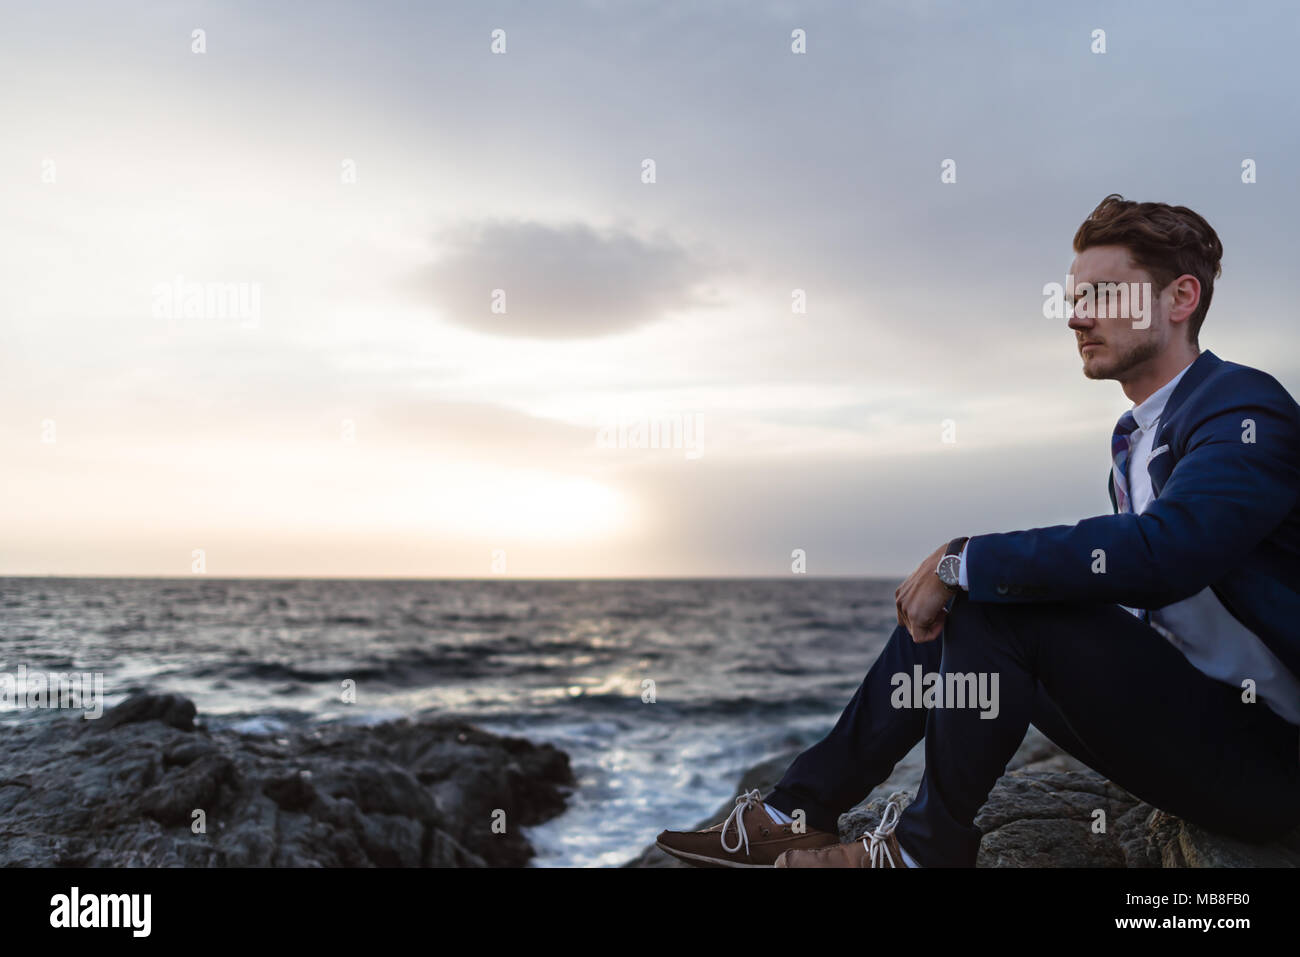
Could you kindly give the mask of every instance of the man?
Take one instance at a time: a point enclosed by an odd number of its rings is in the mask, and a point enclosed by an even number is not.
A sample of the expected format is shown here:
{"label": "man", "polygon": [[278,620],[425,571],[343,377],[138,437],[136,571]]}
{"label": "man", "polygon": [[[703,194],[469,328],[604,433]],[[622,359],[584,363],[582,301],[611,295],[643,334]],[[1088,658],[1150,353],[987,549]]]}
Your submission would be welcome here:
{"label": "man", "polygon": [[[765,801],[757,790],[742,796],[728,821],[702,832],[662,832],[657,845],[684,860],[707,866],[855,867],[974,866],[982,834],[972,823],[1032,723],[1058,746],[1144,801],[1209,829],[1250,841],[1275,840],[1300,822],[1300,406],[1265,372],[1219,359],[1198,345],[1223,249],[1211,225],[1189,208],[1128,201],[1113,193],[1100,203],[1075,234],[1070,319],[1087,378],[1117,380],[1134,406],[1115,425],[1108,488],[1115,513],[1066,525],[954,539],[929,554],[896,592],[898,626],[830,734],[797,758]],[[838,844],[837,817],[861,801],[923,736],[926,767],[916,800],[902,813],[891,803],[879,827],[850,844]],[[911,676],[996,676],[999,707],[896,707],[895,675]]]}

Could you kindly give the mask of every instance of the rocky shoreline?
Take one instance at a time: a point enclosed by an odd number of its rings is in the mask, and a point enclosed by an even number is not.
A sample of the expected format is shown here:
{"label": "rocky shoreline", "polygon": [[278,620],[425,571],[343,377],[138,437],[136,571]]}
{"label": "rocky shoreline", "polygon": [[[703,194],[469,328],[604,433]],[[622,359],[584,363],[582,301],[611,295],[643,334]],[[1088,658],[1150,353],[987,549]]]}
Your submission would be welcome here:
{"label": "rocky shoreline", "polygon": [[207,867],[524,866],[534,854],[521,830],[560,814],[574,782],[567,755],[552,746],[492,734],[453,720],[395,721],[373,726],[331,725],[269,735],[207,730],[195,724],[195,704],[178,695],[141,693],[94,720],[59,716],[9,727],[0,768],[0,865],[79,867]]}
{"label": "rocky shoreline", "polygon": [[[197,723],[194,703],[176,694],[139,694],[92,721],[60,715],[9,727],[0,769],[0,866],[118,867],[367,867],[525,867],[534,853],[522,830],[559,815],[576,785],[567,754],[552,746],[493,734],[453,719],[398,720],[370,726],[332,724],[267,735],[207,729]],[[975,822],[984,833],[978,867],[1300,867],[1300,829],[1272,844],[1251,845],[1199,828],[1147,805],[1071,758],[1032,728]],[[920,781],[920,745],[866,800],[840,817],[840,840],[851,841],[877,824],[888,799],[910,802]],[[696,828],[724,819],[739,794],[754,788],[767,794],[799,752],[798,748],[758,764],[743,775],[732,798]],[[623,867],[686,867],[651,845]],[[1093,830],[1098,808],[1105,812],[1105,833]]]}
{"label": "rocky shoreline", "polygon": [[[1278,842],[1256,846],[1208,831],[1147,805],[1068,755],[1032,727],[974,823],[984,834],[976,867],[1300,867],[1300,828]],[[849,842],[877,826],[888,800],[895,799],[904,807],[914,798],[920,779],[920,763],[915,760],[901,762],[892,777],[873,790],[862,803],[839,817],[840,841]],[[800,751],[796,749],[750,768],[742,777],[733,795],[708,819],[691,826],[698,830],[723,820],[734,806],[735,797],[756,787],[766,795]],[[688,867],[651,844],[623,867]],[[1094,833],[1095,811],[1105,811],[1106,832]]]}

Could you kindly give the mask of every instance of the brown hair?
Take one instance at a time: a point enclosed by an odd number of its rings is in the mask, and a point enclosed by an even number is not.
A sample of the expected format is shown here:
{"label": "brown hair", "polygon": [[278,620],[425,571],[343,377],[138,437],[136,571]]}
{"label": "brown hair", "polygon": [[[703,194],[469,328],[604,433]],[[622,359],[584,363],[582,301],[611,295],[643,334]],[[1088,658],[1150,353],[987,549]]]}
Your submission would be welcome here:
{"label": "brown hair", "polygon": [[1078,229],[1072,241],[1076,254],[1092,246],[1119,245],[1128,248],[1135,265],[1149,272],[1157,293],[1179,276],[1190,273],[1199,280],[1201,288],[1200,302],[1188,321],[1190,341],[1197,345],[1199,331],[1211,303],[1214,279],[1221,274],[1222,245],[1215,231],[1203,217],[1186,207],[1162,203],[1126,201],[1121,195],[1113,193],[1105,197]]}

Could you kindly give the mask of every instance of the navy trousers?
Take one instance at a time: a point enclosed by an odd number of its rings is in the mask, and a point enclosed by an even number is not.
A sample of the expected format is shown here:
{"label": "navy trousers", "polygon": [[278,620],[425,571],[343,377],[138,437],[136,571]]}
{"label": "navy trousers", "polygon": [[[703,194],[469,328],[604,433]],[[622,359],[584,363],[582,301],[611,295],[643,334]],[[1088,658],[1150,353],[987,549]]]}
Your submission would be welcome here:
{"label": "navy trousers", "polygon": [[[1300,728],[1282,719],[1262,701],[1242,702],[1242,689],[1208,678],[1147,624],[1115,605],[977,602],[960,593],[937,640],[919,645],[898,625],[829,735],[796,758],[766,802],[787,813],[803,808],[809,826],[836,833],[838,816],[861,801],[923,737],[926,769],[915,801],[902,814],[895,832],[902,846],[922,866],[974,866],[982,834],[972,823],[1032,724],[1059,747],[1144,801],[1203,827],[1253,842],[1275,839],[1300,824]],[[998,714],[984,719],[978,707],[895,708],[895,674],[914,676],[918,663],[924,673],[998,674]]]}

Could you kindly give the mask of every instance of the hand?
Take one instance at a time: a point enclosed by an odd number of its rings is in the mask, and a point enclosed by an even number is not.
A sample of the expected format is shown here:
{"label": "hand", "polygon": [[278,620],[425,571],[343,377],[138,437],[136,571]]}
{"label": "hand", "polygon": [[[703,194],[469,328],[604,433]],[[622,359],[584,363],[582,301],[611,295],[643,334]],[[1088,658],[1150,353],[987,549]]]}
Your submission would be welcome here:
{"label": "hand", "polygon": [[895,590],[897,622],[907,628],[915,643],[934,641],[941,634],[946,617],[946,605],[953,592],[943,584],[936,574],[936,568],[947,547],[947,542],[937,548],[930,556],[923,560],[915,571]]}

